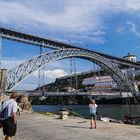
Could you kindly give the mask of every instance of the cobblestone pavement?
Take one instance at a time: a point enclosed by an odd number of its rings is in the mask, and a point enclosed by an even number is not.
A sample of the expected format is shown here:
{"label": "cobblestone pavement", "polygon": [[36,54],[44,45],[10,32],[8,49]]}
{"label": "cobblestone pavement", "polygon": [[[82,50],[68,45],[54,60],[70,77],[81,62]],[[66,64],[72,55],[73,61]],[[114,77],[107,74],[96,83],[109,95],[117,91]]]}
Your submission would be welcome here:
{"label": "cobblestone pavement", "polygon": [[[17,134],[14,140],[129,140],[127,139],[134,140],[139,140],[140,136],[140,126],[114,123],[107,123],[99,121],[97,121],[97,129],[89,129],[90,125],[89,120],[84,119],[80,118],[69,118],[65,120],[58,119],[58,116],[47,116],[37,113],[23,113],[18,119],[18,127]],[[3,138],[1,130],[0,131],[0,140],[3,140]]]}

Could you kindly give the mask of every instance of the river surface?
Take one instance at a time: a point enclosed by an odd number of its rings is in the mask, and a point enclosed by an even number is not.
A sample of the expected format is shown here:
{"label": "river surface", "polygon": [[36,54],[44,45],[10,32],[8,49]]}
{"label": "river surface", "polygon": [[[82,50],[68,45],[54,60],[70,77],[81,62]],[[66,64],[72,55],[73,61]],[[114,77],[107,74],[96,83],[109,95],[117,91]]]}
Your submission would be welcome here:
{"label": "river surface", "polygon": [[[113,119],[122,120],[124,119],[124,115],[130,113],[130,109],[131,110],[131,114],[135,116],[139,116],[137,115],[140,114],[140,109],[139,111],[136,105],[127,106],[129,105],[114,105],[110,104],[112,105],[98,105],[98,111],[97,115],[99,120],[101,116],[102,117],[108,117]],[[65,108],[71,110],[76,113],[81,115],[87,118],[89,118],[89,109],[88,105],[33,105],[32,107],[34,111],[39,112],[47,112],[58,113],[60,109]]]}

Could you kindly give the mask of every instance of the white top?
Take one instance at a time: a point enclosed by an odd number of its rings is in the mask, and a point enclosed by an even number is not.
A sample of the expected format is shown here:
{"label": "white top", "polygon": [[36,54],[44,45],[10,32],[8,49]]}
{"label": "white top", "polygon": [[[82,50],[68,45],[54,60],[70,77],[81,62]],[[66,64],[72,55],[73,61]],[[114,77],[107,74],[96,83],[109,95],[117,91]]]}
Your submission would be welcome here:
{"label": "white top", "polygon": [[8,117],[12,116],[12,114],[17,112],[17,103],[14,99],[10,99],[6,101],[5,101],[2,106],[2,110],[6,107],[8,106]]}
{"label": "white top", "polygon": [[90,112],[90,114],[96,114],[96,112],[97,104],[89,104]]}

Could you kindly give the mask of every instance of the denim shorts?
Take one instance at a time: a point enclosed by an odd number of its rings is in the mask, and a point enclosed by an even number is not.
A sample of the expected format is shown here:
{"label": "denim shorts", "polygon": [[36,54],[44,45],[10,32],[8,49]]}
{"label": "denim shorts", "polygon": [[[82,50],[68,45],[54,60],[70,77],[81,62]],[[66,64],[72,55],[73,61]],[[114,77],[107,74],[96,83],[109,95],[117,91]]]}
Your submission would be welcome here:
{"label": "denim shorts", "polygon": [[96,116],[96,114],[92,113],[90,114],[90,118],[95,118]]}

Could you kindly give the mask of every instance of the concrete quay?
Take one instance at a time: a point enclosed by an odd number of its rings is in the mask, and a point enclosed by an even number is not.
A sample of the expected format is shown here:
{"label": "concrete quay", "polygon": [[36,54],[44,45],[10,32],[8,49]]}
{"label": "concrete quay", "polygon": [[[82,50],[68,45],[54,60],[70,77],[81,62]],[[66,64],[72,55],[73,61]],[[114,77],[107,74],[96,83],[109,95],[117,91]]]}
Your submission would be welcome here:
{"label": "concrete quay", "polygon": [[[17,134],[14,140],[129,140],[139,140],[140,138],[140,126],[138,125],[130,125],[122,124],[107,122],[97,121],[97,129],[89,129],[90,125],[89,120],[88,120],[81,118],[77,118],[71,117],[65,120],[62,120],[57,117],[59,116],[46,116],[42,114],[36,113],[22,113],[20,117],[18,117],[18,127]],[[2,134],[2,130],[0,128],[0,140],[3,140],[4,138]]]}

